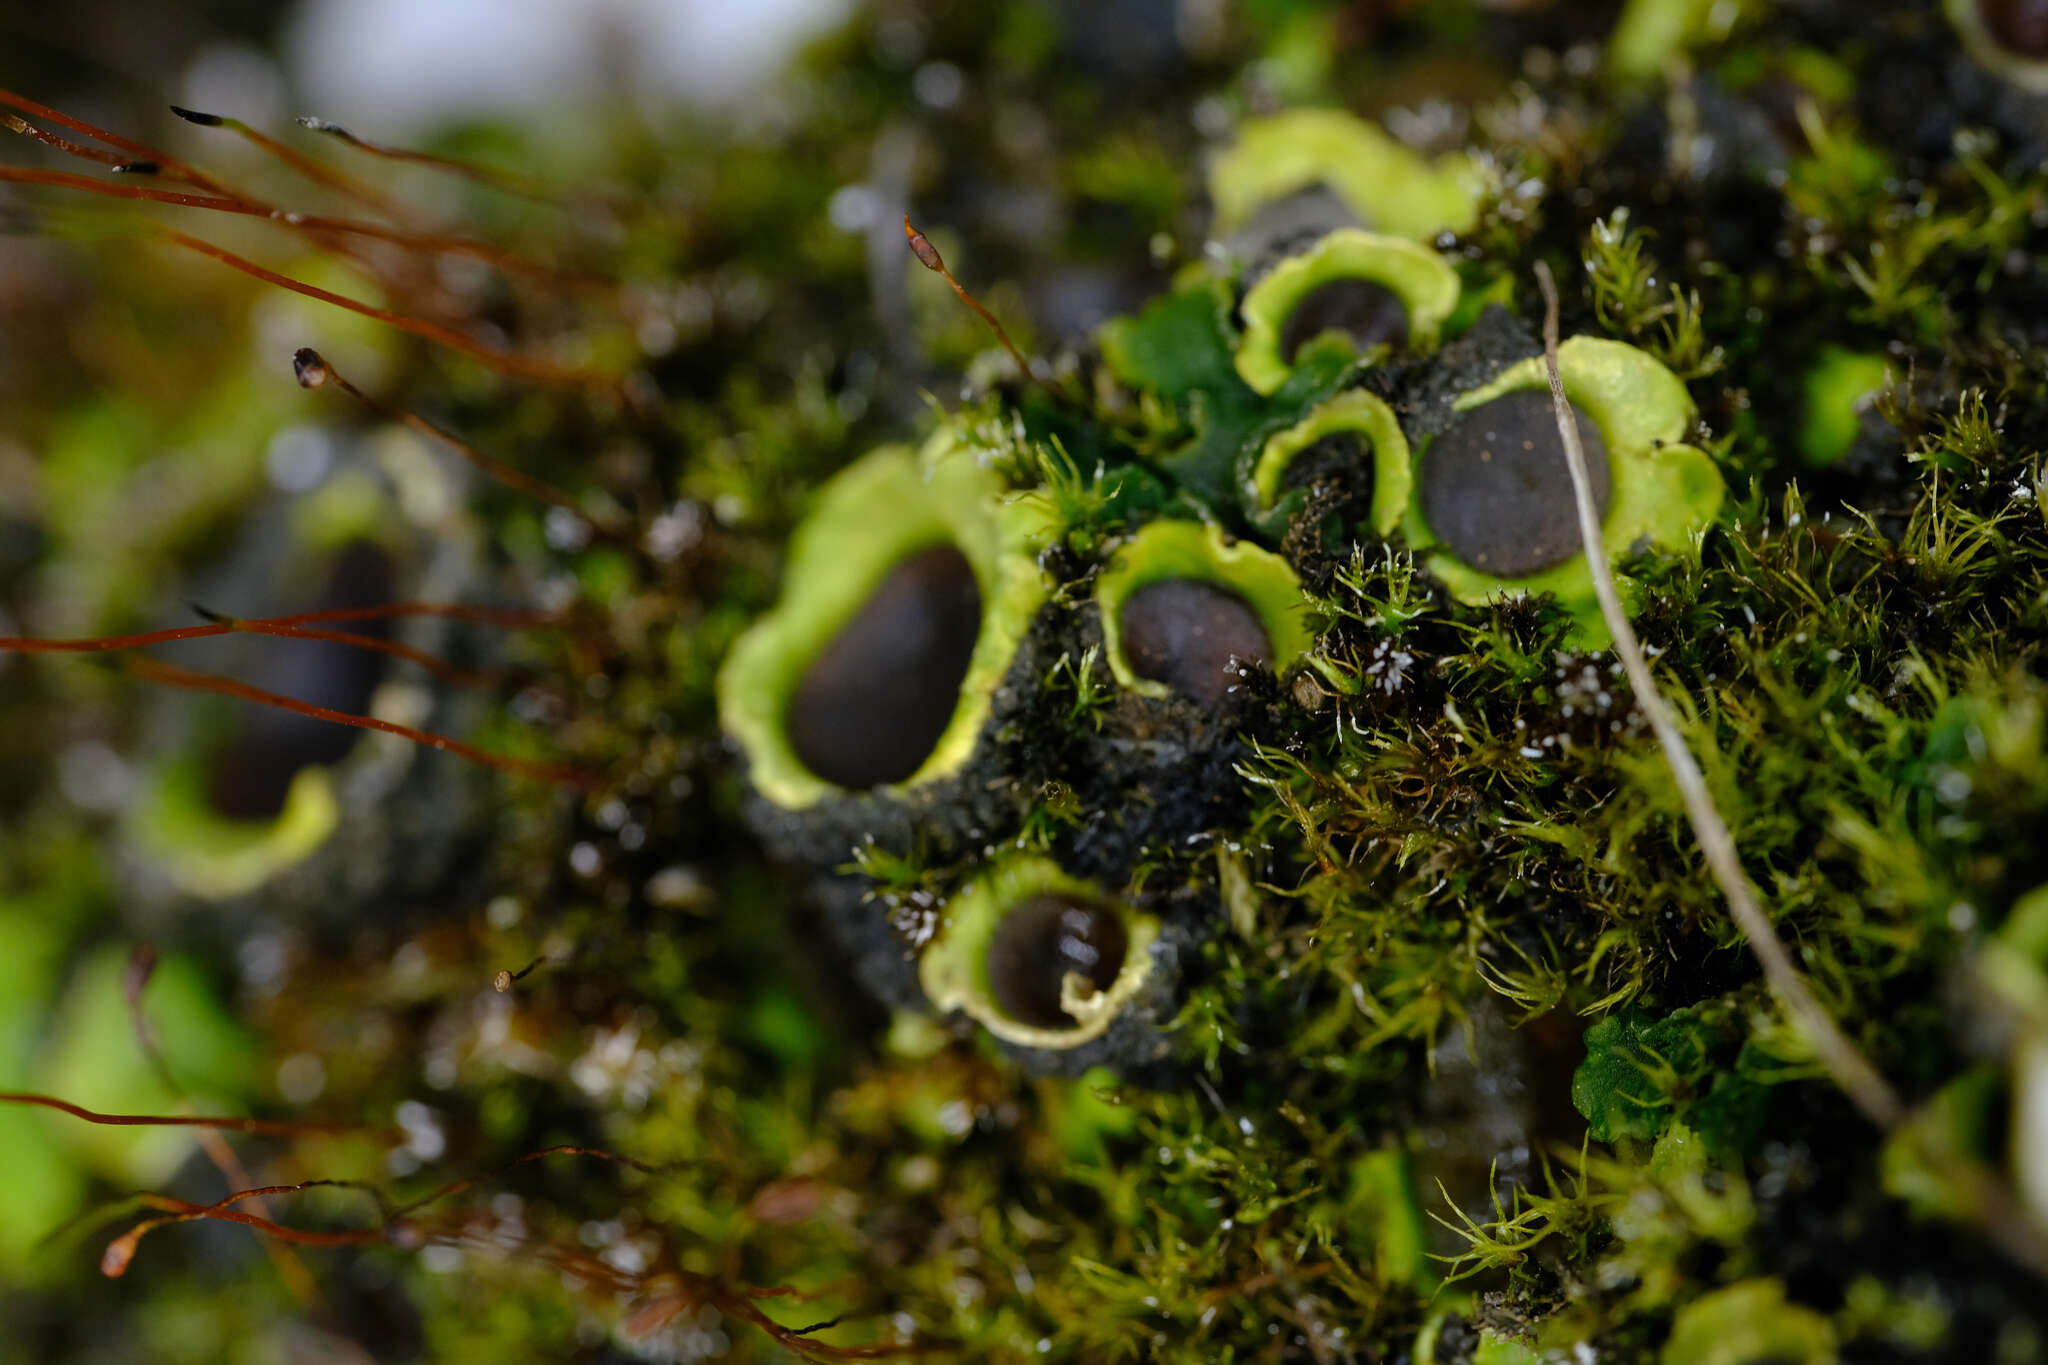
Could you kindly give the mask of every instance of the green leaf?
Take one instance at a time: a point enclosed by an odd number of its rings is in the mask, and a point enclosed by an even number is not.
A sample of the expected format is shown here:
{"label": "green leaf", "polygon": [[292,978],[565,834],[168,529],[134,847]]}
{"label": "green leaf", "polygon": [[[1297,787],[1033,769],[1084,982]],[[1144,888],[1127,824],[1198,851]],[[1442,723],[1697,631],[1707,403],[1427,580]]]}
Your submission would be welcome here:
{"label": "green leaf", "polygon": [[1653,1139],[1664,1129],[1687,1088],[1705,1069],[1714,1032],[1693,1007],[1656,1020],[1637,1010],[1611,1015],[1586,1031],[1587,1056],[1574,1073],[1571,1098],[1597,1141],[1611,1142],[1624,1138]]}
{"label": "green leaf", "polygon": [[1231,305],[1228,288],[1222,280],[1210,277],[1157,299],[1134,316],[1117,318],[1104,325],[1098,337],[1110,370],[1123,384],[1157,393],[1182,407],[1194,391],[1244,387],[1236,373],[1228,317]]}

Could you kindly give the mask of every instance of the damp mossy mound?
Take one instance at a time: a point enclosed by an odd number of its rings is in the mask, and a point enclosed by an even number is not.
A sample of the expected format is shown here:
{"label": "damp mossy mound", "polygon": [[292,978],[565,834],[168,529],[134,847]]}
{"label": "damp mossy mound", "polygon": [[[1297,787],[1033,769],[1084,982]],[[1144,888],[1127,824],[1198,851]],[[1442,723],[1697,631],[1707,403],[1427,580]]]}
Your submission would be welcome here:
{"label": "damp mossy mound", "polygon": [[[1020,1362],[1410,1359],[1418,1364],[2030,1361],[2048,1340],[2040,1277],[2007,1232],[2048,1225],[2039,1110],[2048,1087],[2048,614],[2042,232],[2048,99],[1927,0],[1330,5],[1279,0],[1149,46],[1101,6],[989,5],[875,14],[814,53],[805,92],[736,143],[627,148],[621,184],[659,173],[690,192],[687,233],[664,211],[615,223],[652,315],[565,339],[509,305],[523,353],[648,349],[630,413],[580,392],[519,393],[431,356],[387,383],[632,532],[594,537],[497,489],[473,497],[516,582],[579,599],[481,737],[599,773],[591,794],[493,780],[494,831],[457,884],[404,890],[323,942],[274,913],[198,931],[146,916],[104,877],[92,741],[126,753],[121,679],[12,661],[3,749],[32,780],[0,824],[0,1080],[118,1109],[148,1063],[122,997],[118,937],[205,964],[149,1013],[178,1081],[265,1115],[398,1121],[403,1148],[314,1136],[238,1144],[255,1180],[364,1179],[397,1203],[490,1171],[387,1239],[356,1209],[270,1201],[285,1227],[365,1229],[361,1248],[295,1248],[332,1312],[311,1314],[240,1228],[159,1227],[111,1294],[93,1244],[27,1253],[53,1224],[135,1184],[52,1114],[5,1130],[22,1189],[0,1213],[5,1358],[211,1360],[222,1340],[370,1359],[781,1359],[761,1312],[806,1350]],[[724,738],[718,669],[797,586],[811,517],[864,452],[932,430],[973,491],[929,542],[893,540],[927,495],[923,469],[847,522],[896,550],[779,664],[780,709],[860,613],[922,600],[985,622],[997,592],[927,554],[1014,510],[1041,588],[962,765],[776,800],[753,743]],[[1515,526],[1439,524],[1428,462],[1461,420],[1509,397],[1514,439],[1542,445],[1538,261],[1560,281],[1567,356],[1632,355],[1624,410],[1566,377],[1609,462],[1607,530],[1629,610],[1765,909],[1833,1018],[1902,1096],[1904,1121],[1883,1133],[1831,1084],[1727,916],[1653,737],[1567,561],[1513,578],[1464,561]],[[1224,711],[1118,680],[1099,591],[1126,549],[1157,526],[1278,560],[1303,601],[1301,649],[1244,670]],[[1383,353],[1312,336],[1271,393],[1239,373],[1240,297],[1296,240],[1391,204],[1461,283],[1436,350]],[[892,309],[900,224],[873,211],[899,169],[953,265],[1038,362],[1028,383],[939,279],[916,268],[906,312]],[[8,611],[41,623],[74,571],[105,601],[104,548],[23,552],[3,503],[0,560]],[[1329,169],[1366,129],[1400,163],[1469,177],[1451,213],[1426,188],[1351,205]],[[69,527],[121,525],[88,497],[120,422],[100,421],[50,472]],[[172,1039],[227,1013],[260,1055],[219,1086]],[[1687,475],[1625,536],[1631,485],[1668,453]],[[1256,150],[1248,189],[1200,199],[1205,154]],[[221,1180],[186,1147],[166,1192],[212,1201]],[[394,887],[406,846],[350,845],[346,816],[332,838]],[[563,260],[610,259],[575,236]]]}

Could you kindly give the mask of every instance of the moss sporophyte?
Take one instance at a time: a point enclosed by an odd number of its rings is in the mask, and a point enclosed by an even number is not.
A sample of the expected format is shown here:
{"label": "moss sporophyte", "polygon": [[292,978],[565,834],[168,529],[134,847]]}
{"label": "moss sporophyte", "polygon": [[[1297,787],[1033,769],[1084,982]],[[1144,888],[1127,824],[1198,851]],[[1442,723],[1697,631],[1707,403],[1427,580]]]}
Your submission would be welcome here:
{"label": "moss sporophyte", "polygon": [[[0,1287],[36,1358],[196,1358],[178,1341],[299,1341],[373,1358],[650,1358],[1468,1362],[2034,1359],[2048,1342],[2048,853],[2047,433],[2048,8],[2012,0],[1323,5],[1303,0],[1181,23],[1162,56],[1055,6],[882,7],[809,57],[801,96],[745,136],[579,143],[497,128],[417,151],[317,125],[331,158],[192,110],[180,130],[250,154],[233,176],[0,90],[35,165],[2,168],[75,281],[64,356],[119,355],[120,387],[0,370],[38,464],[39,538],[23,552],[0,441],[0,609],[25,622],[9,666],[0,760],[34,774],[0,831],[0,1153],[25,1176],[0,1204]],[[126,1297],[30,1287],[27,1249],[116,1189],[165,1188],[98,1254]],[[277,1257],[156,1254],[192,1221],[234,1222]],[[1871,1070],[1884,1104],[1842,1079],[1844,1051]],[[63,210],[75,194],[120,201],[89,222]],[[211,238],[229,215],[276,236]]]}

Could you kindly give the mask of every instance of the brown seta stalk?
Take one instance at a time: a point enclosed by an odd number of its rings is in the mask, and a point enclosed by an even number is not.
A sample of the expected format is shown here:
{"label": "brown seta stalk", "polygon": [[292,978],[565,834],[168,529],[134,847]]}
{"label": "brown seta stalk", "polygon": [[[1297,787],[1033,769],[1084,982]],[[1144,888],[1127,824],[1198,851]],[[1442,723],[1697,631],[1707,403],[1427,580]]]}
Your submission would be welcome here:
{"label": "brown seta stalk", "polygon": [[[154,946],[144,943],[132,950],[123,982],[132,1033],[152,1072],[183,1109],[190,1106],[188,1097],[177,1080],[151,1029],[144,997],[160,958]],[[295,1299],[303,1305],[318,1301],[318,1289],[307,1267],[288,1244],[267,1240],[264,1246],[280,1276]],[[196,1133],[197,1141],[230,1190],[248,1187],[252,1181],[238,1155],[217,1128],[201,1128]],[[268,1209],[259,1197],[251,1201],[254,1214],[268,1218]]]}
{"label": "brown seta stalk", "polygon": [[338,307],[459,351],[508,376],[545,384],[594,388],[613,393],[622,393],[621,381],[615,376],[577,365],[567,365],[497,347],[441,324],[389,310],[288,277],[217,245],[161,225],[150,224],[146,232],[151,237],[214,260],[262,282]]}
{"label": "brown seta stalk", "polygon": [[[1583,450],[1559,370],[1559,298],[1548,264],[1538,261],[1534,269],[1545,303],[1544,340],[1547,375],[1560,437],[1574,489],[1582,544],[1598,603],[1639,707],[1656,735],[1704,859],[1748,948],[1760,965],[1769,988],[1790,1015],[1830,1078],[1873,1125],[1886,1134],[1899,1134],[1909,1112],[1898,1093],[1839,1027],[1816,995],[1758,901],[1730,831],[1654,677],[1619,596],[1607,556]],[[1996,1174],[1957,1154],[1935,1150],[1923,1139],[1920,1150],[1967,1192],[1986,1231],[2009,1257],[2048,1277],[2048,1239],[2030,1223]]]}
{"label": "brown seta stalk", "polygon": [[570,765],[530,760],[485,750],[449,736],[388,720],[315,705],[218,675],[195,671],[144,656],[127,660],[127,669],[145,681],[189,691],[214,694],[265,705],[333,723],[395,735],[432,750],[448,752],[476,764],[519,777],[589,791],[598,786],[598,775]]}
{"label": "brown seta stalk", "polygon": [[374,187],[255,129],[240,119],[193,110],[173,104],[169,107],[174,115],[197,126],[220,128],[238,135],[265,153],[275,158],[306,179],[394,221],[402,221],[406,216],[403,208]]}
{"label": "brown seta stalk", "polygon": [[[225,1222],[248,1228],[268,1241],[293,1247],[362,1247],[382,1245],[413,1251],[434,1241],[457,1246],[470,1236],[461,1217],[421,1219],[424,1210],[495,1181],[517,1166],[560,1155],[602,1160],[652,1175],[661,1169],[603,1149],[565,1144],[528,1152],[487,1171],[445,1183],[420,1198],[398,1204],[375,1185],[355,1180],[319,1179],[238,1189],[208,1204],[151,1193],[136,1196],[127,1204],[154,1212],[110,1240],[98,1262],[103,1275],[115,1279],[127,1273],[144,1237],[163,1228],[194,1221]],[[817,1361],[879,1360],[913,1356],[944,1348],[946,1343],[930,1339],[868,1346],[839,1346],[815,1340],[813,1334],[840,1324],[839,1317],[799,1327],[785,1326],[755,1306],[756,1300],[807,1298],[794,1288],[733,1286],[720,1278],[667,1264],[646,1272],[628,1272],[571,1248],[539,1245],[527,1252],[587,1287],[641,1300],[624,1325],[628,1336],[643,1336],[658,1330],[682,1310],[709,1302],[733,1319],[747,1323],[802,1359]],[[304,1229],[235,1207],[322,1188],[361,1191],[375,1204],[376,1216],[370,1225],[335,1229]],[[277,1134],[356,1129],[363,1125],[293,1124],[231,1119],[101,1115],[47,1096],[0,1094],[0,1100],[38,1104],[96,1122],[199,1125]],[[390,1142],[402,1141],[404,1135],[380,1128]]]}
{"label": "brown seta stalk", "polygon": [[330,384],[380,419],[402,425],[448,448],[492,480],[542,502],[563,509],[577,518],[594,536],[616,542],[628,537],[623,528],[598,522],[590,516],[566,490],[514,468],[486,454],[431,421],[370,396],[339,373],[320,352],[303,347],[294,354],[293,367],[296,380],[304,389],[317,389]]}
{"label": "brown seta stalk", "polygon": [[363,220],[308,214],[270,206],[260,201],[102,181],[74,173],[0,165],[0,182],[35,185],[139,202],[202,209],[272,222],[319,237],[352,236],[372,239],[416,251],[469,257],[504,271],[559,282],[610,283],[605,276],[571,272],[523,257],[487,242],[455,235],[427,233]]}
{"label": "brown seta stalk", "polygon": [[[559,626],[560,619],[547,613],[463,604],[403,602],[380,605],[323,609],[269,618],[236,618],[198,608],[208,624],[115,636],[57,639],[0,636],[0,652],[37,653],[85,653],[108,652],[242,633],[321,639],[387,653],[430,667],[423,652],[395,649],[380,637],[308,629],[312,624],[426,617],[467,621],[511,629]],[[460,672],[436,658],[433,664],[450,673]]]}
{"label": "brown seta stalk", "polygon": [[300,126],[375,158],[430,168],[494,189],[539,203],[558,206],[564,201],[562,188],[543,181],[479,163],[371,141],[330,120],[314,116],[301,116],[297,120]]}
{"label": "brown seta stalk", "polygon": [[[470,255],[508,272],[541,277],[559,285],[595,280],[530,261],[486,243],[454,236],[410,233],[360,221],[290,213],[210,175],[154,146],[121,136],[0,87],[0,104],[117,149],[125,160],[47,132],[18,116],[5,116],[0,125],[65,153],[120,171],[147,174],[201,191],[195,195],[140,186],[113,185],[59,172],[0,167],[0,179],[211,210],[275,221],[307,236],[313,243],[348,254],[350,237],[378,238],[410,250]],[[592,388],[625,398],[625,387],[617,376],[491,345],[452,327],[345,296],[284,275],[218,245],[154,222],[140,226],[143,235],[209,258],[260,281],[350,311],[461,352],[510,377],[546,384]],[[199,115],[191,121],[204,122],[217,116]]]}
{"label": "brown seta stalk", "polygon": [[107,1126],[155,1126],[208,1128],[221,1131],[275,1137],[354,1133],[373,1135],[393,1146],[406,1141],[403,1130],[385,1125],[329,1120],[270,1120],[241,1116],[141,1115],[100,1113],[53,1096],[27,1092],[0,1091],[0,1102],[52,1109],[90,1123]]}
{"label": "brown seta stalk", "polygon": [[998,341],[1025,377],[1058,402],[1065,402],[1064,396],[1039,374],[1014,344],[998,319],[965,288],[947,267],[936,248],[922,232],[914,227],[909,216],[905,215],[903,222],[904,233],[911,251],[925,268],[942,276],[956,295],[990,327]]}

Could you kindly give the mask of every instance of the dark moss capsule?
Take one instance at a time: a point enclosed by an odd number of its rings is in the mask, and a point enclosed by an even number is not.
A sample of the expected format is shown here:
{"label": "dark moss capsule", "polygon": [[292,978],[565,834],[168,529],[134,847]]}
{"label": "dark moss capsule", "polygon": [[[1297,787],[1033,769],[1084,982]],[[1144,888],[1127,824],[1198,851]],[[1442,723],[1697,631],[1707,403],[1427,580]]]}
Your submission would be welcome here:
{"label": "dark moss capsule", "polygon": [[[1448,548],[1466,563],[1502,577],[1523,577],[1559,565],[1582,552],[1576,499],[1549,391],[1526,389],[1509,393],[1462,414],[1432,443],[1422,462],[1419,489],[1423,513]],[[1604,518],[1611,499],[1611,479],[1605,443],[1596,424],[1573,409],[1595,503]]]}
{"label": "dark moss capsule", "polygon": [[1071,1029],[1079,1023],[1061,1004],[1070,973],[1086,981],[1086,992],[1108,991],[1122,972],[1130,939],[1117,910],[1067,894],[1047,893],[1023,898],[1006,910],[987,944],[985,969],[995,1005],[1017,1020],[1041,1029]]}
{"label": "dark moss capsule", "polygon": [[1294,573],[1282,559],[1245,542],[1227,543],[1218,528],[1200,523],[1163,520],[1150,523],[1120,550],[1098,581],[1096,598],[1112,673],[1124,687],[1152,697],[1181,696],[1215,715],[1228,711],[1237,697],[1245,665],[1282,671],[1305,654],[1313,638],[1306,621],[1307,604]]}
{"label": "dark moss capsule", "polygon": [[[1578,620],[1577,639],[1595,647],[1608,638],[1583,552],[1574,494],[1560,441],[1543,357],[1536,354],[1501,368],[1499,358],[1479,361],[1493,379],[1468,390],[1413,395],[1418,429],[1435,437],[1417,445],[1414,495],[1404,527],[1410,544],[1429,553],[1428,566],[1460,602],[1482,603],[1504,592],[1553,592]],[[1632,347],[1603,339],[1574,337],[1559,348],[1559,372],[1588,460],[1603,547],[1614,562],[1647,543],[1689,551],[1724,499],[1724,483],[1710,457],[1683,441],[1696,415],[1684,385],[1652,357]],[[1477,359],[1446,350],[1442,364],[1453,372]]]}
{"label": "dark moss capsule", "polygon": [[793,752],[814,774],[839,786],[861,790],[908,779],[930,755],[951,719],[982,623],[981,598],[971,562],[949,543],[913,553],[891,570],[857,613],[806,670],[791,697],[785,720]]}

